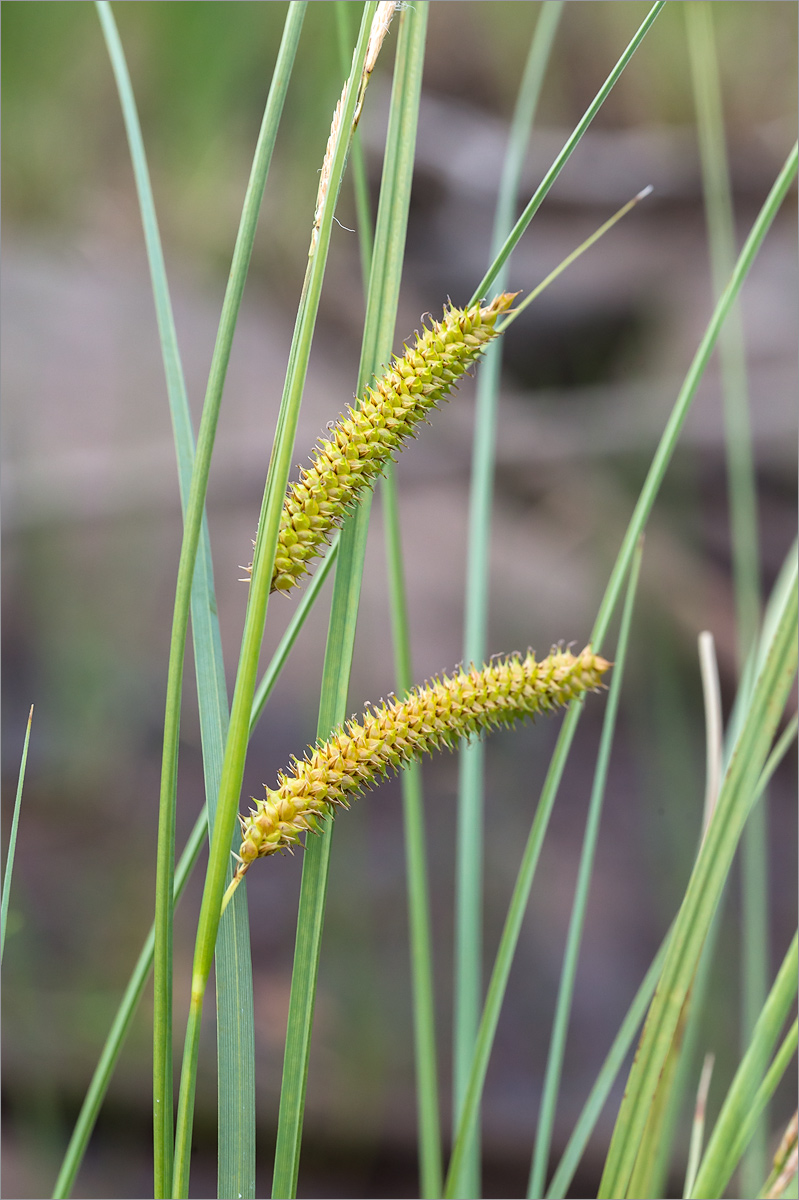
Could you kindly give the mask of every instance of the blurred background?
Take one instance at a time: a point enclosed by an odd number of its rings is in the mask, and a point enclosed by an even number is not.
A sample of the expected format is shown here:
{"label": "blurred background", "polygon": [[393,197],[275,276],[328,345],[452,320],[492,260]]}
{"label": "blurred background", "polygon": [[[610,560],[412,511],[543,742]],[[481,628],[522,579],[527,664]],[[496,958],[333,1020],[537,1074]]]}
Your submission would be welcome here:
{"label": "blurred background", "polygon": [[[4,830],[7,834],[28,706],[36,704],[11,903],[4,992],[4,1195],[48,1195],[104,1037],[152,916],[157,803],[167,653],[181,526],[170,424],[139,215],[116,91],[92,3],[3,4],[3,746]],[[656,443],[713,306],[682,4],[664,10],[526,234],[512,261],[511,286],[528,290],[617,208],[648,183],[656,192],[537,301],[508,334],[500,415],[489,645],[493,653],[585,640]],[[737,673],[720,385],[715,363],[703,383],[650,524],[553,1146],[560,1152],[626,1008],[676,908],[695,855],[704,785],[703,713],[695,639],[703,628],[714,632],[727,709]],[[337,822],[309,1086],[300,1196],[416,1195],[414,1092],[400,788],[391,782]],[[141,114],[191,403],[198,416],[247,177],[285,12],[285,3],[164,3],[114,5]],[[319,169],[342,78],[332,4],[310,3],[272,167],[226,388],[208,505],[223,642],[231,688],[247,593],[239,565],[249,560],[307,251]],[[397,346],[448,299],[463,304],[484,272],[507,130],[538,3],[433,2]],[[523,1193],[603,704],[590,702],[550,825],[488,1077],[484,1108],[486,1196]],[[469,379],[404,455],[398,471],[417,680],[460,661],[473,386]],[[764,582],[770,587],[795,534],[796,219],[794,198],[778,216],[743,292]],[[740,243],[796,136],[796,5],[763,1],[714,4]],[[288,858],[259,865],[249,876],[255,981],[260,1191],[268,1194],[301,862]],[[519,199],[528,198],[648,9],[648,4],[569,0],[558,31]],[[486,951],[490,965],[559,720],[488,741]],[[74,1196],[135,1196],[151,1194],[150,991],[123,1053]],[[297,442],[297,462],[353,395],[364,306],[356,235],[336,227]],[[252,741],[245,786],[252,795],[314,736],[330,591],[328,584]],[[425,765],[444,1123],[448,1128],[456,760],[444,755]],[[380,503],[373,514],[350,696],[353,713],[394,687]],[[718,1055],[711,1105],[718,1102],[739,1050],[739,890],[732,875],[702,1046]],[[768,807],[774,970],[795,927],[795,771],[793,756],[772,785]],[[215,1195],[215,1031],[209,1022],[199,1086],[193,1195]],[[194,683],[189,667],[182,729],[178,840],[182,846],[204,796]],[[390,36],[368,94],[361,129],[376,198],[395,40]],[[182,901],[176,924],[177,1047],[181,1042],[200,885],[195,880]],[[594,1195],[619,1091],[604,1115],[571,1194]],[[297,601],[276,596],[269,608],[265,663]],[[348,180],[338,213],[344,226],[355,225]],[[775,1130],[795,1105],[781,1094],[772,1109]]]}

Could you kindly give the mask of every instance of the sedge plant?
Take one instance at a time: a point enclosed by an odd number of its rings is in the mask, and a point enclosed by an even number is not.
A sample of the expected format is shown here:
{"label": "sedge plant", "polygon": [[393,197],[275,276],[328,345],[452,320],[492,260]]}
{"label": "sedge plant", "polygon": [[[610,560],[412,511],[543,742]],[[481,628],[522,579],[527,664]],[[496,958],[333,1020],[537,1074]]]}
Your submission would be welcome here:
{"label": "sedge plant", "polygon": [[[784,720],[796,668],[796,568],[789,558],[761,622],[740,549],[741,654],[747,660],[712,808],[684,899],[627,1015],[553,1176],[549,1164],[576,974],[644,548],[643,535],[694,396],[762,243],[797,173],[796,148],[789,155],[735,262],[716,257],[716,305],[662,434],[618,553],[586,647],[490,658],[486,643],[492,474],[501,335],[562,272],[649,191],[645,188],[532,290],[512,293],[508,259],[664,6],[651,7],[515,224],[512,217],[521,161],[563,6],[546,2],[531,40],[488,267],[467,304],[450,304],[392,355],[406,237],[428,15],[426,0],[406,5],[369,1],[360,8],[357,32],[339,13],[338,36],[351,41],[347,78],[333,117],[314,210],[308,214],[308,255],[257,528],[232,704],[227,701],[205,500],[226,372],[269,167],[300,36],[309,19],[305,3],[289,3],[248,186],[195,446],[133,90],[110,4],[97,4],[122,103],[149,257],[177,451],[183,522],[166,687],[154,926],[136,967],[74,1133],[53,1194],[69,1196],[110,1077],[151,966],[154,974],[153,1092],[154,1196],[188,1196],[202,1011],[212,967],[218,988],[219,1196],[255,1196],[255,1115],[253,1003],[245,874],[270,867],[255,860],[302,847],[302,878],[273,1172],[273,1197],[296,1196],[335,812],[394,772],[407,769],[405,797],[415,1014],[420,1193],[428,1197],[481,1195],[480,1107],[488,1066],[544,838],[588,693],[609,687],[536,1129],[531,1131],[530,1196],[564,1196],[605,1102],[647,1015],[605,1163],[599,1195],[628,1196],[657,1175],[652,1132],[672,1098],[668,1063],[679,1065],[681,1022],[743,832],[797,726]],[[466,649],[462,668],[413,687],[394,462],[472,365],[486,357],[475,440]],[[337,204],[376,66],[394,39],[394,73],[379,201],[372,235],[362,172],[359,207],[366,298],[364,328],[354,401],[320,440],[295,483],[289,476]],[[486,992],[482,991],[482,733],[561,708],[566,712],[531,823]],[[758,1132],[760,1119],[796,1048],[796,1026],[784,1031],[795,996],[795,940],[747,1029],[746,1050],[719,1112],[706,1112],[708,1076],[700,1087],[685,1191],[691,1196],[721,1195]],[[458,821],[453,1137],[447,1170],[440,1128],[425,809],[413,763],[424,754],[465,742]],[[334,578],[315,743],[297,755],[247,813],[240,813],[247,745],[297,637],[331,573]],[[372,488],[384,478],[398,695],[353,718],[348,696]],[[185,647],[192,630],[207,800],[180,862],[175,861],[176,796]],[[205,840],[208,861],[197,928],[177,1114],[173,1114],[173,910]],[[260,683],[257,673],[272,592],[301,595],[287,632]],[[793,1151],[786,1141],[769,1181],[760,1156],[750,1157],[767,1188],[782,1180]],[[752,470],[740,445],[731,451],[742,475]],[[621,621],[612,650],[606,649],[616,617]]]}

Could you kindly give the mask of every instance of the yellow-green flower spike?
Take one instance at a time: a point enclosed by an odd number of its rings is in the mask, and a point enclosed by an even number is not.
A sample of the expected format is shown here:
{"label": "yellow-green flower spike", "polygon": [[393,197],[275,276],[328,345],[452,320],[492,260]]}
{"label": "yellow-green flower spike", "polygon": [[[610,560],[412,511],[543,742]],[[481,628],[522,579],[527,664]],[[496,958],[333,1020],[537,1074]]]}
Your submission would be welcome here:
{"label": "yellow-green flower spike", "polygon": [[394,357],[389,367],[337,421],[327,437],[320,440],[312,455],[310,467],[302,471],[300,479],[289,487],[282,513],[271,590],[290,591],[303,577],[361,492],[372,484],[415,429],[449,392],[496,334],[496,317],[508,310],[517,294],[503,293],[486,306],[475,305],[467,309],[446,308],[443,320],[423,329],[403,355]]}
{"label": "yellow-green flower spike", "polygon": [[413,759],[443,746],[453,748],[459,740],[496,726],[507,725],[566,704],[601,686],[602,676],[612,665],[586,647],[579,655],[558,649],[538,663],[533,652],[496,660],[479,670],[473,666],[414,689],[404,701],[394,700],[364,714],[361,720],[352,719],[325,741],[310,749],[302,760],[295,760],[289,772],[279,774],[277,789],[266,788],[266,798],[257,801],[246,820],[240,817],[243,837],[239,855],[240,866],[225,898],[225,904],[254,859],[293,848],[307,830],[317,831],[319,820],[379,783],[387,774],[397,771]]}

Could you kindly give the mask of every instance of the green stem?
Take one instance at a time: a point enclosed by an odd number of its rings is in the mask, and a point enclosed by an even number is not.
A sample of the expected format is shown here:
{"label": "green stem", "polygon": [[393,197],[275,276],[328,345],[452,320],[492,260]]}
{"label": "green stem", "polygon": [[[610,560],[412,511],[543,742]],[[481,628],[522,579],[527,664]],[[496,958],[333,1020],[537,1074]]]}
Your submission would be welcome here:
{"label": "green stem", "polygon": [[609,765],[623,680],[624,668],[640,569],[643,542],[640,538],[630,571],[609,693],[603,721],[603,725],[580,861],[555,1011],[527,1195],[531,1200],[544,1196],[547,1171],[575,981]]}
{"label": "green stem", "polygon": [[[479,1021],[482,994],[483,848],[484,746],[479,740],[460,748],[457,832],[455,922],[455,987],[453,1025],[453,1129],[458,1127]],[[466,578],[463,662],[480,664],[486,657],[490,570],[490,540],[493,499],[497,410],[503,344],[498,340],[488,347],[478,376],[471,477]],[[563,6],[561,0],[544,0],[533,33],[513,115],[498,193],[492,234],[491,259],[499,253],[513,225],[520,180],[540,93]],[[472,1129],[470,1150],[458,1188],[464,1194],[478,1194],[480,1173],[479,1115]],[[506,290],[510,263],[506,260],[493,280],[498,291]]]}
{"label": "green stem", "polygon": [[219,798],[200,913],[193,966],[191,996],[184,1049],[172,1189],[175,1196],[187,1195],[200,1023],[204,995],[211,968],[244,769],[258,661],[263,635],[281,511],[290,469],[294,439],[333,222],[334,210],[346,161],[371,20],[376,6],[372,1],[366,5],[330,171],[329,188],[319,214],[319,224],[312,245],[291,350],[271,462],[261,510],[239,662],[221,776]]}
{"label": "green stem", "polygon": [[[735,306],[719,344],[724,404],[726,453],[739,669],[743,668],[757,633],[761,600],[755,467],[752,447],[743,321],[739,306]],[[714,293],[718,295],[735,256],[735,234],[732,189],[727,158],[722,92],[711,5],[706,1],[684,5],[697,123]],[[751,815],[741,846],[742,893],[741,1038],[745,1047],[766,996],[769,965],[767,806],[761,803]],[[763,1120],[744,1162],[741,1184],[744,1191],[754,1194],[768,1171],[767,1126]]]}
{"label": "green stem", "polygon": [[550,168],[474,293],[470,305],[487,296],[502,266],[517,244],[563,168],[643,39],[664,7],[666,0],[659,0],[652,7],[631,41],[626,48]]}
{"label": "green stem", "polygon": [[[357,389],[359,395],[370,377],[389,356],[393,339],[405,240],[428,9],[423,0],[419,0],[401,13],[391,105]],[[296,1195],[309,1058],[327,887],[333,823],[328,821],[318,837],[308,838],[304,856],[282,1084],[272,1195],[282,1200]],[[372,494],[368,492],[342,528],[324,667],[317,734],[322,738],[344,719]]]}
{"label": "green stem", "polygon": [[[94,1072],[68,1146],[53,1193],[53,1200],[66,1200],[70,1193],[95,1124],[115,1066],[143,992],[153,963],[154,931],[151,927],[126,988]],[[338,544],[338,539],[331,546],[328,556],[304,593],[256,691],[250,722],[250,733],[255,728],[286,660],[337,556]],[[208,836],[207,812],[203,809],[198,818],[177,864],[175,874],[174,906],[176,906]]]}
{"label": "green stem", "polygon": [[797,936],[794,937],[758,1018],[745,1054],[733,1079],[711,1135],[690,1195],[697,1200],[720,1197],[756,1129],[767,1102],[795,1050],[795,1025],[790,1031],[770,1069],[767,1064],[797,993]]}
{"label": "green stem", "polygon": [[[421,767],[413,763],[401,775],[404,820],[414,1022],[414,1042],[417,1096],[417,1121],[419,1152],[421,1196],[430,1200],[440,1195],[443,1182],[440,1122],[438,1094],[431,920]],[[398,497],[393,466],[383,479],[382,496],[388,566],[397,696],[401,697],[410,691],[413,682],[406,592],[404,580]]]}
{"label": "green stem", "polygon": [[[691,404],[729,308],[736,297],[761,244],[797,171],[799,148],[794,146],[751,231],[732,276],[713,314],[670,415],[627,529],[594,624],[591,640],[594,650],[599,651],[621,593],[638,540],[647,522]],[[502,935],[482,1015],[463,1112],[445,1186],[445,1196],[451,1196],[464,1158],[467,1132],[476,1114],[506,986],[544,836],[581,711],[578,703],[566,715],[551,762],[525,849]]]}

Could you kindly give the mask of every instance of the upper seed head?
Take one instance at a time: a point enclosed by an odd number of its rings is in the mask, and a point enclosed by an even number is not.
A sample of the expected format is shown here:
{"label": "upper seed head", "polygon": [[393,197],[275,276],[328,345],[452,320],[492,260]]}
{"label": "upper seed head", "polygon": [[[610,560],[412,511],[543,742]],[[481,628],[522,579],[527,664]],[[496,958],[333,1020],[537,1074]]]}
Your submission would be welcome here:
{"label": "upper seed head", "polygon": [[[452,387],[496,335],[495,324],[498,316],[509,309],[516,294],[502,293],[486,306],[476,304],[467,310],[446,308],[442,320],[422,329],[402,356],[395,356],[382,376],[365,389],[364,398],[351,405],[326,437],[321,439],[299,481],[289,487],[282,511],[271,590],[289,591],[309,570],[310,563],[364,489],[371,486],[405,440],[440,401],[446,399]],[[303,550],[293,533],[303,527],[308,528],[312,520],[316,534],[313,554]]]}

